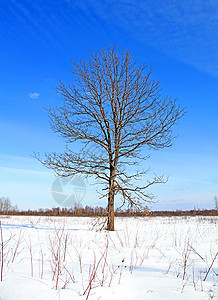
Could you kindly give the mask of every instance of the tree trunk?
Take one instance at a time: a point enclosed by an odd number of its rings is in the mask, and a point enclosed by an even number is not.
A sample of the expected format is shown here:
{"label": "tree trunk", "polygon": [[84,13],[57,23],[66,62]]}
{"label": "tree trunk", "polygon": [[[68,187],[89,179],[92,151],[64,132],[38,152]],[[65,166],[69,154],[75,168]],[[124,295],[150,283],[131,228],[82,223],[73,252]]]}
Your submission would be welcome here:
{"label": "tree trunk", "polygon": [[108,215],[107,226],[107,230],[112,231],[114,231],[114,194],[112,190],[109,191],[108,200]]}
{"label": "tree trunk", "polygon": [[109,185],[108,202],[108,207],[107,205],[108,212],[107,229],[107,230],[112,231],[114,231],[114,186],[115,170],[113,166],[111,164],[110,169],[110,174]]}

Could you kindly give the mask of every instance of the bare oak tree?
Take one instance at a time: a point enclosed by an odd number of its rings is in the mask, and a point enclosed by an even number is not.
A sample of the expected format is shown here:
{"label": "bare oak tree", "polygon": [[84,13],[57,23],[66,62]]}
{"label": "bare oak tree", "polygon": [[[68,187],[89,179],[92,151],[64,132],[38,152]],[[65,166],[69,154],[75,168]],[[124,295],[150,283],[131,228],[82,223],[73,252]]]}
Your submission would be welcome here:
{"label": "bare oak tree", "polygon": [[[56,91],[62,96],[63,101],[60,106],[48,109],[51,126],[53,130],[64,138],[66,142],[66,152],[59,154],[55,153],[46,153],[44,159],[38,158],[45,166],[55,171],[58,176],[72,176],[79,173],[88,177],[93,176],[103,185],[102,196],[107,198],[107,230],[114,230],[114,197],[119,194],[123,204],[139,207],[144,200],[149,201],[153,200],[153,195],[146,192],[148,187],[157,183],[162,183],[165,178],[156,176],[152,179],[141,185],[138,179],[147,172],[135,170],[141,160],[148,158],[142,151],[145,145],[149,149],[160,149],[171,146],[173,138],[172,128],[184,114],[184,110],[179,107],[176,99],[169,97],[162,98],[160,84],[152,78],[152,70],[149,66],[138,65],[129,51],[121,51],[115,47],[109,47],[93,53],[88,61],[73,62],[72,72],[74,79],[73,84],[67,85],[61,82]],[[80,151],[73,151],[72,146],[75,142]]]}

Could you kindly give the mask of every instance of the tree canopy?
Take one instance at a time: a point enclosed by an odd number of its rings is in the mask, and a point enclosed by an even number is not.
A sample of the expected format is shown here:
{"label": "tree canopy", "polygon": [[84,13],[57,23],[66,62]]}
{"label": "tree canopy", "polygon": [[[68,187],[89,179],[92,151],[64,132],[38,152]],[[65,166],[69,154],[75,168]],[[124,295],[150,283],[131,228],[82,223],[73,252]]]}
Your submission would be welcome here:
{"label": "tree canopy", "polygon": [[[180,108],[175,97],[162,97],[160,83],[153,78],[152,68],[146,65],[138,65],[130,51],[119,50],[115,47],[108,47],[91,54],[90,60],[73,62],[72,73],[73,79],[71,84],[67,85],[61,82],[56,91],[63,98],[60,106],[48,108],[48,113],[52,130],[63,137],[66,142],[66,150],[62,153],[46,153],[44,159],[38,158],[45,166],[53,170],[60,176],[73,176],[78,173],[87,176],[94,176],[102,185],[102,197],[107,199],[108,220],[107,225],[108,230],[114,230],[114,197],[119,194],[123,204],[139,206],[145,201],[153,200],[153,195],[147,192],[148,187],[155,184],[164,182],[164,177],[156,176],[151,180],[146,180],[140,185],[138,180],[147,172],[139,169],[141,161],[147,158],[149,149],[161,149],[172,146],[174,136],[172,130],[184,114],[184,109]],[[79,152],[74,150],[75,142],[80,148]]]}

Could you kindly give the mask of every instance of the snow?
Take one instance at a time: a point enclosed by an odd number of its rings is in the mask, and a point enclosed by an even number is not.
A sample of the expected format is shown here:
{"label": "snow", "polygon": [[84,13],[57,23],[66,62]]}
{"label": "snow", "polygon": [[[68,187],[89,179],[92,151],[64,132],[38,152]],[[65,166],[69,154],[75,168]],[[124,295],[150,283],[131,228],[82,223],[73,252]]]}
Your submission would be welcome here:
{"label": "snow", "polygon": [[197,299],[195,300],[218,298],[218,258],[216,254],[218,250],[218,217],[156,217],[134,218],[115,218],[116,232],[99,231],[93,227],[94,218],[17,216],[0,216],[2,224],[4,255],[3,280],[0,284],[0,300],[40,300],[49,299],[53,300],[84,299],[124,300],[159,299]]}

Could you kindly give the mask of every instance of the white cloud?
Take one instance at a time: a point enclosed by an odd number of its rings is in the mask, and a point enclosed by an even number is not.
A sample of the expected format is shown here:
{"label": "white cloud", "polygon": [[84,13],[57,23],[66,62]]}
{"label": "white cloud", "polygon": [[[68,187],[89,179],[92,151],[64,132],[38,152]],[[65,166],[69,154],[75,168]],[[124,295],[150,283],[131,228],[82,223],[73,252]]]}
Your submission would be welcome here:
{"label": "white cloud", "polygon": [[[65,33],[68,32],[68,36],[72,36],[72,14],[79,13],[83,25],[80,29],[93,25],[90,20],[96,20],[103,21],[110,26],[113,25],[118,28],[125,29],[128,36],[132,35],[137,39],[149,45],[160,52],[164,53],[203,71],[207,72],[212,75],[218,77],[218,69],[217,65],[218,55],[218,33],[217,29],[218,19],[218,2],[213,0],[191,0],[187,1],[171,0],[164,0],[149,1],[139,0],[135,1],[129,0],[107,0],[103,1],[91,0],[85,0],[75,1],[71,0],[59,1],[52,7],[47,4],[43,5],[39,5],[37,1],[29,1],[28,5],[19,1],[10,0],[7,7],[8,13],[28,28],[32,25],[32,31],[36,34],[38,38],[43,39],[52,44],[53,47],[60,47],[60,40],[64,42]],[[8,21],[11,32],[14,33],[14,29]],[[34,11],[37,17],[32,19],[32,11]],[[49,29],[52,28],[56,35],[54,36]],[[41,24],[49,24],[45,27]],[[55,42],[59,39],[59,43]]]}
{"label": "white cloud", "polygon": [[39,170],[23,169],[17,168],[5,167],[1,167],[0,165],[0,171],[2,171],[2,174],[10,173],[11,174],[18,174],[23,175],[21,174],[34,175],[38,175],[42,176],[40,175],[50,176],[52,179],[54,176],[54,175],[48,172],[38,171]]}
{"label": "white cloud", "polygon": [[191,1],[167,0],[148,1],[140,0],[135,1],[127,0],[107,0],[103,1],[89,0],[82,0],[79,2],[90,3],[89,5],[94,10],[96,15],[98,15],[108,23],[121,27],[127,31],[139,40],[148,44],[159,51],[176,58],[197,68],[218,77],[218,70],[217,65],[218,53],[217,49],[218,45],[218,33],[217,29],[218,19],[218,6],[217,1],[207,1],[205,5],[205,0],[189,0]]}
{"label": "white cloud", "polygon": [[37,98],[41,95],[39,93],[35,92],[33,93],[29,93],[28,96],[32,99],[39,99]]}

